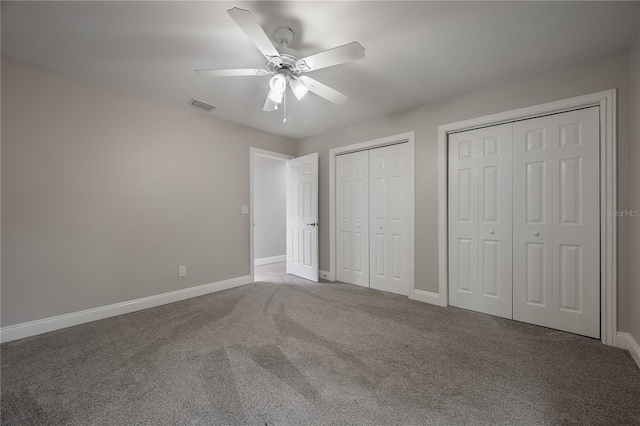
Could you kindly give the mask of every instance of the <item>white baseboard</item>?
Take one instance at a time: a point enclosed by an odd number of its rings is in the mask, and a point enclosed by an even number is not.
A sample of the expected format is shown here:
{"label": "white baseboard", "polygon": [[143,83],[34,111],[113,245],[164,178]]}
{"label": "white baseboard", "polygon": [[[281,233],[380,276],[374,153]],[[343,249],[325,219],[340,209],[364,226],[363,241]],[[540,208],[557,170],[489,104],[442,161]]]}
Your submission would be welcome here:
{"label": "white baseboard", "polygon": [[640,346],[630,334],[622,332],[618,332],[616,335],[616,339],[615,346],[619,348],[625,349],[629,351],[632,357],[640,369]]}
{"label": "white baseboard", "polygon": [[335,281],[335,279],[334,279],[329,271],[325,271],[321,270],[319,272],[319,277],[324,280],[329,281]]}
{"label": "white baseboard", "polygon": [[415,289],[413,289],[409,296],[410,299],[439,306],[443,306],[443,302],[438,293],[436,293]]}
{"label": "white baseboard", "polygon": [[282,262],[286,261],[286,255],[277,255],[279,256],[265,257],[267,258],[254,259],[254,266],[259,266],[273,263]]}
{"label": "white baseboard", "polygon": [[37,320],[0,328],[0,342],[7,342],[44,333],[98,320],[158,306],[183,300],[236,287],[251,283],[249,275],[202,285],[119,303]]}

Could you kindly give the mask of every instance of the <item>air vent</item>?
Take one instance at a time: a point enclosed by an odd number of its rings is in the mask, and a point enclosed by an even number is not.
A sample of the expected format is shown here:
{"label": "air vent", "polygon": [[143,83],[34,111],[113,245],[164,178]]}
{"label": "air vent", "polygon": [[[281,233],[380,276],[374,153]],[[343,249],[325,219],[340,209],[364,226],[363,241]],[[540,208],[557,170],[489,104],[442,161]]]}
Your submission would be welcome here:
{"label": "air vent", "polygon": [[212,105],[202,101],[195,98],[188,102],[190,106],[209,112],[215,109],[216,107]]}

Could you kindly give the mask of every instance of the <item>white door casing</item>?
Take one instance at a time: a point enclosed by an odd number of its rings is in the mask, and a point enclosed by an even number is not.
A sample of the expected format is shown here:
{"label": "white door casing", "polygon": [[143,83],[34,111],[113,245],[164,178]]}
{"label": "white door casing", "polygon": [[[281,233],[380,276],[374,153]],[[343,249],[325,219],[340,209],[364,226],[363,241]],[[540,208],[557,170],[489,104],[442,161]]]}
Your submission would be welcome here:
{"label": "white door casing", "polygon": [[336,157],[336,208],[337,230],[337,280],[348,283],[369,287],[369,151],[364,151],[341,155]]}
{"label": "white door casing", "polygon": [[370,252],[370,288],[406,295],[410,293],[411,244],[410,227],[411,215],[409,198],[410,178],[410,152],[408,144],[404,143],[370,150],[369,157]]}
{"label": "white door casing", "polygon": [[319,278],[318,227],[318,153],[313,153],[305,156],[289,160],[287,164],[287,241],[286,246],[287,256],[286,265],[287,273],[295,275],[317,282]]}
{"label": "white door casing", "polygon": [[514,270],[522,272],[514,275],[514,319],[597,338],[600,338],[600,292],[599,165],[599,108],[588,108],[580,110],[523,121],[514,124],[514,195]]}
{"label": "white door casing", "polygon": [[451,305],[461,307],[507,318],[512,318],[512,270],[511,253],[512,249],[511,124],[452,134],[449,139],[449,294]]}

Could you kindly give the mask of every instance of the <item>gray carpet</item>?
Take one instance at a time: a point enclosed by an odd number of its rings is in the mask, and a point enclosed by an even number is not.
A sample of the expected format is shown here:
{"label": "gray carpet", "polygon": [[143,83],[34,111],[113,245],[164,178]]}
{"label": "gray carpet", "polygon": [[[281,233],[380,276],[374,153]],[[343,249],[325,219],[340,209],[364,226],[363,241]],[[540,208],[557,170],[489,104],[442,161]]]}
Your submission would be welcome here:
{"label": "gray carpet", "polygon": [[640,371],[626,351],[608,347],[596,340],[454,308],[440,308],[398,296],[344,284],[324,283],[316,284],[286,276],[273,282],[255,284],[4,344],[1,348],[1,424],[22,425],[291,425],[324,424],[375,425],[470,424],[474,425],[549,424],[640,424]]}

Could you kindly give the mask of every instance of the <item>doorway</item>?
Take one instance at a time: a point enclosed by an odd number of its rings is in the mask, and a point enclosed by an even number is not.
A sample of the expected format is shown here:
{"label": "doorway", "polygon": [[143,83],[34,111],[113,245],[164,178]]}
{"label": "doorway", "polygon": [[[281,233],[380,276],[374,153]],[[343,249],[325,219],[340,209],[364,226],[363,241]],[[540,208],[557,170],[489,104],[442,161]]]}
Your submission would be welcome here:
{"label": "doorway", "polygon": [[251,147],[250,152],[250,263],[250,271],[251,281],[264,280],[276,277],[278,274],[285,275],[286,247],[286,162],[294,157],[284,154]]}

